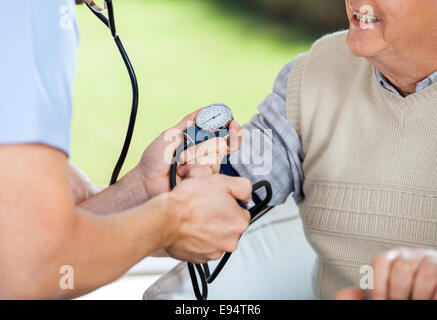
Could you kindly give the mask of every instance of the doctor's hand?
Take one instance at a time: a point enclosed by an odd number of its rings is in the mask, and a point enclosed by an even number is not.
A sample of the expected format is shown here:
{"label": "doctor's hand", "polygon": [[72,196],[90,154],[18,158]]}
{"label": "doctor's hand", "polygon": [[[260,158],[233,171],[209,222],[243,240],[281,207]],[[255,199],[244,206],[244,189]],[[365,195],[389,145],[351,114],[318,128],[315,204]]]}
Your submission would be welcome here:
{"label": "doctor's hand", "polygon": [[231,122],[229,130],[229,135],[227,139],[219,138],[211,139],[190,148],[186,150],[181,154],[180,159],[183,164],[177,168],[177,174],[181,177],[188,178],[210,174],[215,174],[219,173],[224,157],[239,150],[241,146],[242,142],[243,131],[238,122],[234,120]]}
{"label": "doctor's hand", "polygon": [[[195,119],[201,108],[186,117],[177,125],[165,131],[149,145],[143,154],[141,159],[137,166],[127,175],[128,184],[138,184],[144,191],[144,201],[166,192],[170,191],[169,178],[169,170],[175,150],[183,141],[183,131],[195,124]],[[189,178],[186,173],[187,166],[183,165],[205,164],[215,172],[219,171],[220,165],[218,165],[226,155],[239,149],[242,132],[241,128],[237,121],[233,121],[230,126],[230,131],[228,139],[220,138],[211,139],[191,148],[181,155],[181,160],[183,164],[178,170],[177,179],[178,184],[185,178]]]}
{"label": "doctor's hand", "polygon": [[179,260],[200,263],[204,263],[210,260],[218,260],[226,252],[233,252],[237,248],[240,237],[248,228],[250,219],[250,213],[238,205],[236,199],[246,202],[251,198],[252,188],[250,181],[244,178],[231,177],[223,175],[211,175],[204,177],[188,179],[178,184],[174,190],[169,193],[170,201],[176,213],[171,222],[175,223],[175,233],[170,245],[164,250],[171,256]]}
{"label": "doctor's hand", "polygon": [[[405,300],[409,299],[418,300],[437,300],[437,251],[433,250],[400,248],[376,256],[372,262],[374,277],[374,288],[371,292],[371,299],[380,300],[390,299],[393,300]],[[347,288],[337,293],[336,299],[343,300],[362,300],[366,298],[365,292],[358,287],[354,288]]]}

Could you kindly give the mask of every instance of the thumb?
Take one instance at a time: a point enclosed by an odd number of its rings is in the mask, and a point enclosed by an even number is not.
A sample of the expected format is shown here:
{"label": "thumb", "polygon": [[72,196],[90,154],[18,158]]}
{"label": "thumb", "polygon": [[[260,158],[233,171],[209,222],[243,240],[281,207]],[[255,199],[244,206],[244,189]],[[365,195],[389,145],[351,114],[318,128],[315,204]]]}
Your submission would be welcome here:
{"label": "thumb", "polygon": [[230,154],[239,151],[241,147],[243,135],[243,131],[241,127],[237,121],[233,120],[230,125],[229,135],[227,140],[228,144],[228,153]]}
{"label": "thumb", "polygon": [[335,300],[366,300],[366,296],[365,291],[358,287],[353,287],[351,288],[347,288],[340,291],[335,295]]}

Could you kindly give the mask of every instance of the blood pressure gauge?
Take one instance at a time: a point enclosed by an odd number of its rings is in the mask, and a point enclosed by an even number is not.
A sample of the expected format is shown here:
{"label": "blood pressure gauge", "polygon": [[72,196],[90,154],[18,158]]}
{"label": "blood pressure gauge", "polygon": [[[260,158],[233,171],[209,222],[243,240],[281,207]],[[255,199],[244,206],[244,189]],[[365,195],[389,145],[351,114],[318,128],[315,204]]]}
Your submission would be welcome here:
{"label": "blood pressure gauge", "polygon": [[223,104],[213,104],[202,109],[198,114],[196,118],[196,126],[201,129],[209,131],[214,132],[221,129],[227,128],[233,119],[232,113],[231,109],[227,106]]}
{"label": "blood pressure gauge", "polygon": [[223,104],[213,104],[203,108],[199,113],[197,114],[195,126],[189,128],[185,131],[185,135],[187,143],[187,148],[212,138],[217,137],[226,137],[228,134],[229,126],[233,119],[233,115],[231,109],[227,106]]}

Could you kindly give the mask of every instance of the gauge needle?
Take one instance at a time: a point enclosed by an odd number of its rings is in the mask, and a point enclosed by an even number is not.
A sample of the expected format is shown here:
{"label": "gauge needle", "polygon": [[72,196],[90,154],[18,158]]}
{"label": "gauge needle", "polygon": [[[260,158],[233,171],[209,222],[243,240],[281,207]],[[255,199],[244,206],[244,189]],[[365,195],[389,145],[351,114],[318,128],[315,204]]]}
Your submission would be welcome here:
{"label": "gauge needle", "polygon": [[222,114],[217,114],[219,115],[216,115],[210,119],[209,119],[204,123],[207,123],[213,120]]}

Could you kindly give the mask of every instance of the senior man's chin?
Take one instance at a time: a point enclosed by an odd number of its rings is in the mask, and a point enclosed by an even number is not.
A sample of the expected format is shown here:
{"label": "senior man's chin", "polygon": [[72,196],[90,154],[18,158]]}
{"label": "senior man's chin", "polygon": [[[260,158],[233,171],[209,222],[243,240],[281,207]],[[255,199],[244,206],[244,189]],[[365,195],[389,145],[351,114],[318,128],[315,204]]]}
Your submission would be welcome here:
{"label": "senior man's chin", "polygon": [[352,24],[351,24],[347,38],[347,44],[350,50],[355,56],[360,57],[371,57],[377,55],[377,53],[383,49],[385,44],[383,37],[382,26],[378,24],[373,25],[373,27],[367,26],[362,27]]}

